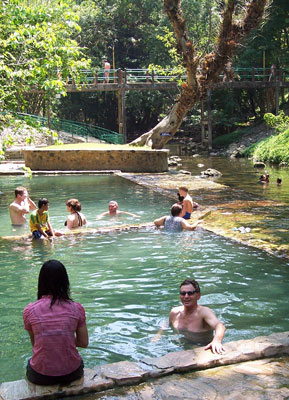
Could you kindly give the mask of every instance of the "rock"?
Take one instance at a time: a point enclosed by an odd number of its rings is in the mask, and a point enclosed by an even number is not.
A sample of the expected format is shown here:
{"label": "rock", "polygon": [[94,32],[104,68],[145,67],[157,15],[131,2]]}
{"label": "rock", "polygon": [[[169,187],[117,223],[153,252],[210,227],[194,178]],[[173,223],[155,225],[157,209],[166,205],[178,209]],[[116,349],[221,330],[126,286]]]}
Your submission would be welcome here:
{"label": "rock", "polygon": [[230,156],[230,158],[239,158],[243,157],[242,153],[245,149],[246,147],[244,145],[240,145],[242,146],[237,147],[232,153]]}
{"label": "rock", "polygon": [[177,156],[171,156],[170,155],[169,160],[180,162],[183,160],[179,157]]}
{"label": "rock", "polygon": [[254,164],[254,168],[266,168],[266,164],[262,162],[255,162]]}
{"label": "rock", "polygon": [[178,165],[177,161],[173,160],[170,160],[169,158],[168,162],[168,166],[172,167],[173,166],[178,166]]}
{"label": "rock", "polygon": [[212,168],[208,168],[207,170],[201,172],[201,176],[205,177],[212,176],[220,176],[218,177],[222,176],[222,173],[217,170]]}
{"label": "rock", "polygon": [[279,165],[279,167],[286,167],[289,165],[285,162],[281,162]]}
{"label": "rock", "polygon": [[200,168],[204,167],[204,164],[199,163],[199,164],[196,165]]}
{"label": "rock", "polygon": [[191,175],[191,172],[184,170],[179,170],[179,173],[187,175]]}

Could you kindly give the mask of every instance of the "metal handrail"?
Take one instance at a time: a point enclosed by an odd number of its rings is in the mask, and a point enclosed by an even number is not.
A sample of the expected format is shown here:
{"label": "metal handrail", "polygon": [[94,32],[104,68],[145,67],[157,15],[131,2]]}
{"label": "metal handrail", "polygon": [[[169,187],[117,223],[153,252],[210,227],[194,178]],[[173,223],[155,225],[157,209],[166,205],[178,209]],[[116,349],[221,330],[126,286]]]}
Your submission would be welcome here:
{"label": "metal handrail", "polygon": [[[69,133],[73,136],[77,135],[85,137],[87,141],[89,136],[111,144],[124,144],[124,135],[98,126],[91,125],[76,121],[73,121],[55,118],[50,118],[50,128],[55,130],[59,132],[61,131]],[[21,113],[16,113],[20,118],[27,119],[32,119],[38,121],[41,126],[48,126],[48,118],[36,115]]]}
{"label": "metal handrail", "polygon": [[[150,69],[140,68],[128,68],[123,70],[119,69],[110,69],[108,77],[105,77],[105,72],[103,68],[95,70],[82,70],[80,76],[81,74],[80,84],[116,83],[119,84],[123,83],[144,82],[167,81],[176,81],[181,78],[186,80],[186,75],[181,76],[171,72],[174,70],[170,69],[165,69],[163,74]],[[250,81],[259,80],[268,81],[271,75],[271,68],[256,68],[234,67],[232,68],[235,80],[246,81]],[[274,80],[289,80],[289,71],[276,68],[274,71]],[[73,78],[71,78],[66,82],[69,84],[74,84]],[[223,79],[224,73],[219,74],[220,81]]]}

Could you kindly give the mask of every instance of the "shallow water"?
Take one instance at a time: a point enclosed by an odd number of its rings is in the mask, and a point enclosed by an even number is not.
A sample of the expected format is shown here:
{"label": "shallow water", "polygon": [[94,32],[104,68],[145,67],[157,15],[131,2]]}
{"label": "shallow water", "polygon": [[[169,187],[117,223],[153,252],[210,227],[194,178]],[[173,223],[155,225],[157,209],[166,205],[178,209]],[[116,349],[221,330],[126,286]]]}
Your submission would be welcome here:
{"label": "shallow water", "polygon": [[[38,273],[43,262],[52,258],[59,259],[66,265],[70,279],[73,299],[82,303],[86,310],[90,342],[89,348],[80,350],[86,366],[92,367],[98,364],[123,360],[138,360],[148,356],[159,356],[169,352],[191,347],[168,328],[158,342],[152,341],[161,324],[167,320],[170,308],[179,304],[178,286],[185,277],[193,277],[199,281],[202,291],[201,304],[210,306],[227,327],[225,341],[244,339],[276,332],[289,330],[289,318],[287,297],[289,278],[288,263],[251,248],[234,243],[199,229],[178,234],[169,234],[151,229],[144,229],[134,232],[111,233],[103,235],[91,234],[57,238],[53,243],[24,241],[0,241],[1,264],[0,269],[0,318],[1,324],[0,347],[0,360],[1,382],[23,378],[26,363],[31,355],[31,347],[28,335],[23,329],[22,312],[26,304],[36,299]],[[93,221],[95,215],[105,210],[109,199],[113,198],[120,202],[120,208],[141,215],[140,222],[146,222],[166,213],[172,202],[147,189],[114,176],[76,176],[52,177],[35,177],[31,180],[21,177],[0,179],[2,195],[0,199],[1,235],[11,226],[7,214],[7,206],[13,197],[12,189],[19,184],[27,185],[34,200],[45,194],[51,201],[50,212],[53,225],[60,230],[65,219],[65,200],[70,197],[79,197],[83,206],[83,211],[94,227],[100,223]],[[105,220],[101,224],[116,223]],[[133,222],[129,218],[125,222]]]}
{"label": "shallow water", "polygon": [[[289,168],[266,165],[266,169],[254,168],[252,161],[243,158],[239,159],[234,159],[213,156],[211,157],[182,157],[182,166],[180,166],[176,169],[185,169],[189,171],[194,175],[199,175],[208,168],[212,168],[216,169],[222,173],[222,177],[209,178],[219,183],[224,184],[236,189],[240,189],[252,194],[276,201],[281,201],[285,203],[289,203]],[[260,183],[259,180],[260,176],[267,172],[270,176],[270,180],[268,184]],[[276,184],[277,178],[282,178],[282,184],[278,185]]]}

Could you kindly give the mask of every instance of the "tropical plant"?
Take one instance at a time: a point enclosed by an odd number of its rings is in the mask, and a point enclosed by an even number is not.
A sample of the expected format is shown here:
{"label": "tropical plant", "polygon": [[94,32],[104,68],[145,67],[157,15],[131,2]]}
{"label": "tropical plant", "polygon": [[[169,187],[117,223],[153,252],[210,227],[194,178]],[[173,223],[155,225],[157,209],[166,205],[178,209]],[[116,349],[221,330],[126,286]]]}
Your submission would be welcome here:
{"label": "tropical plant", "polygon": [[72,75],[76,81],[80,70],[89,66],[89,65],[76,41],[70,38],[73,33],[80,30],[77,14],[72,9],[72,4],[70,0],[4,0],[0,6],[0,101],[3,108],[19,110],[19,106],[24,106],[31,101],[31,93],[35,92],[37,96],[41,93],[40,100],[41,105],[45,99],[51,101],[57,92],[65,96],[65,83],[67,78]]}

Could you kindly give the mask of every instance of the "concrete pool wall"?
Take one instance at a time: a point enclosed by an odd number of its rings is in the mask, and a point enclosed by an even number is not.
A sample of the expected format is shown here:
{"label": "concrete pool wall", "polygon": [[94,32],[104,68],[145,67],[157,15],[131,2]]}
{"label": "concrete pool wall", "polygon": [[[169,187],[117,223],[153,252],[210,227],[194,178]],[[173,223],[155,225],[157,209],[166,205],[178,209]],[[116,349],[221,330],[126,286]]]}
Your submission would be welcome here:
{"label": "concrete pool wall", "polygon": [[137,149],[127,150],[90,150],[86,149],[80,150],[71,150],[55,149],[51,150],[39,149],[33,150],[23,150],[25,165],[34,171],[72,171],[87,170],[91,171],[98,170],[120,170],[124,172],[164,172],[168,170],[168,150],[141,150]]}
{"label": "concrete pool wall", "polygon": [[[289,355],[289,332],[283,332],[270,335],[257,337],[253,339],[230,342],[224,344],[225,350],[225,354],[214,354],[210,351],[205,351],[203,346],[195,349],[170,353],[158,358],[147,358],[138,362],[123,361],[110,364],[98,365],[91,369],[85,369],[84,377],[66,386],[61,385],[45,386],[41,386],[30,383],[24,379],[18,381],[2,383],[0,387],[0,400],[29,400],[52,399],[96,392],[102,392],[124,386],[130,386],[158,379],[168,375],[183,373],[191,371],[199,371],[224,366],[256,360]],[[261,373],[253,365],[251,369],[247,364],[245,368],[248,374],[257,373]],[[276,381],[277,379],[277,373],[282,374],[279,363],[276,366]],[[195,390],[198,386],[197,378],[194,384]],[[233,381],[232,393],[237,382]],[[272,359],[267,362],[272,364]],[[232,396],[231,398],[240,398]]]}

